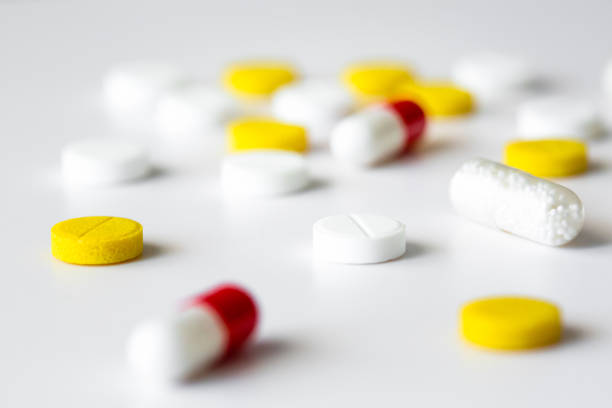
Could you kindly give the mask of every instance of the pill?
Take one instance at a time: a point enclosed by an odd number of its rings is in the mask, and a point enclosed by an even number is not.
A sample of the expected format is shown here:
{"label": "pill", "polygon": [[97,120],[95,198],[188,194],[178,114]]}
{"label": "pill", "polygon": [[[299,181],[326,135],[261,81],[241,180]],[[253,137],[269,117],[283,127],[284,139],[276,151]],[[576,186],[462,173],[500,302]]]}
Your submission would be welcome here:
{"label": "pill", "polygon": [[114,264],[138,257],[143,251],[143,230],[141,224],[135,221],[125,218],[106,216],[91,216],[69,219],[55,224],[51,230],[51,248],[53,256],[62,261],[69,263],[83,265],[97,265]]}
{"label": "pill", "polygon": [[514,168],[485,159],[473,159],[464,163],[453,176],[450,183],[450,199],[456,211],[470,220],[543,244],[557,246],[568,243],[578,235],[584,223],[584,211],[581,201],[575,193],[565,187],[547,180],[541,179]]}
{"label": "pill", "polygon": [[123,111],[143,113],[153,110],[161,94],[170,88],[191,81],[190,77],[178,68],[168,64],[148,62],[132,62],[118,65],[110,70],[104,81],[104,90],[106,101],[111,109],[118,111]]}
{"label": "pill", "polygon": [[258,322],[258,310],[252,296],[243,289],[234,285],[222,285],[190,299],[180,311],[169,316],[151,319],[136,326],[128,338],[126,350],[128,365],[138,374],[150,379],[169,381],[186,381],[203,372],[216,363],[240,350],[252,336]]}
{"label": "pill", "polygon": [[371,100],[381,100],[393,96],[395,89],[400,83],[408,81],[412,79],[413,75],[410,68],[403,64],[398,62],[382,61],[372,61],[368,62],[356,63],[347,67],[342,74],[343,81],[350,91],[358,97],[366,101]]}
{"label": "pill", "polygon": [[175,87],[165,92],[160,98],[157,108],[156,117],[159,128],[166,133],[187,133],[223,129],[228,122],[240,115],[240,109],[235,100],[222,90],[195,83],[187,85]]}
{"label": "pill", "polygon": [[473,98],[469,92],[457,86],[450,83],[440,82],[421,82],[407,81],[399,85],[395,91],[395,96],[401,99],[413,100],[422,107],[428,117],[445,117],[463,115],[473,112],[474,106]]}
{"label": "pill", "polygon": [[504,157],[504,161],[506,165],[517,168],[538,177],[565,177],[579,174],[587,170],[588,163],[586,145],[582,141],[565,139],[544,139],[540,140],[515,141],[508,143],[505,148]]}
{"label": "pill", "polygon": [[522,350],[543,347],[559,342],[562,334],[562,324],[561,313],[557,306],[547,301],[526,297],[499,296],[480,299],[470,302],[463,306],[460,313],[460,329],[464,338],[470,342],[483,347],[501,350]]}
{"label": "pill", "polygon": [[519,137],[530,139],[555,138],[576,138],[585,140],[597,136],[600,132],[602,126],[595,107],[586,101],[565,97],[546,97],[522,103],[517,110],[517,133]]}
{"label": "pill", "polygon": [[124,140],[102,139],[86,139],[70,143],[63,148],[61,153],[62,173],[64,179],[68,184],[83,185],[110,185],[134,180],[146,176],[150,171],[150,165],[148,152],[143,146]]}
{"label": "pill", "polygon": [[315,258],[333,263],[356,264],[362,264],[379,263],[398,258],[403,255],[406,249],[405,227],[401,222],[385,216],[368,214],[332,215],[318,220],[313,226],[313,249]]}
{"label": "pill", "polygon": [[287,194],[303,189],[309,184],[310,178],[305,159],[299,154],[294,152],[278,150],[252,150],[225,157],[222,164],[221,178],[224,191],[233,194],[252,196],[271,196]]}
{"label": "pill", "polygon": [[452,78],[454,82],[468,90],[476,96],[479,103],[494,103],[511,98],[518,92],[525,89],[535,81],[536,75],[526,62],[520,58],[513,55],[485,52],[466,56],[458,60],[452,67]]}
{"label": "pill", "polygon": [[306,80],[285,86],[275,93],[272,99],[272,111],[274,116],[280,120],[304,126],[307,130],[310,139],[313,144],[323,145],[328,144],[332,127],[343,117],[353,111],[354,103],[352,96],[340,85],[319,80]]}
{"label": "pill", "polygon": [[379,164],[410,150],[421,137],[425,129],[426,122],[424,112],[418,105],[411,101],[397,101],[390,103],[370,106],[341,120],[332,130],[330,145],[332,153],[338,159],[358,166],[369,166]]}
{"label": "pill", "polygon": [[303,152],[308,149],[308,143],[307,134],[305,128],[301,126],[272,119],[262,118],[245,118],[237,120],[231,122],[228,127],[228,149],[232,152],[256,149],[276,149]]}
{"label": "pill", "polygon": [[283,62],[267,61],[249,61],[234,63],[225,70],[223,77],[223,81],[227,89],[236,96],[247,99],[257,99],[266,98],[273,94],[280,87],[294,81],[298,76],[296,69],[291,65]]}

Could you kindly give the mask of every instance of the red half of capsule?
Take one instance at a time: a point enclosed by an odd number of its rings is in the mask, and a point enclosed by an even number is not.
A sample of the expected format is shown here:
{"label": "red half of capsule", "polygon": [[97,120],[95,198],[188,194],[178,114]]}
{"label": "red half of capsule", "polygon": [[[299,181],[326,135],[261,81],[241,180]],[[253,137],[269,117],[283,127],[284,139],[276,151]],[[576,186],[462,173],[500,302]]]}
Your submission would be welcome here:
{"label": "red half of capsule", "polygon": [[215,311],[225,326],[228,334],[228,338],[224,357],[231,355],[241,347],[249,338],[254,331],[258,320],[258,315],[257,306],[251,295],[241,288],[234,285],[222,285],[195,297],[187,302],[187,306],[206,306]]}
{"label": "red half of capsule", "polygon": [[401,100],[388,103],[387,107],[397,115],[398,115],[403,124],[405,135],[405,144],[402,153],[404,153],[412,149],[416,143],[422,136],[425,130],[426,124],[426,119],[424,111],[419,105],[412,101],[406,100]]}

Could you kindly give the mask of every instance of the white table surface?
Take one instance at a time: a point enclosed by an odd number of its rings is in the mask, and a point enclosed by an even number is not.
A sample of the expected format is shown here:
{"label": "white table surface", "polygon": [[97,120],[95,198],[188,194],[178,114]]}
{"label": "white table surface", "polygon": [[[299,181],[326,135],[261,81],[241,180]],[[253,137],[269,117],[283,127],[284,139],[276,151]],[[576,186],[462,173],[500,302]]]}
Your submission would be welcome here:
{"label": "white table surface", "polygon": [[[413,62],[424,75],[445,76],[454,58],[479,49],[495,49],[523,55],[552,79],[554,91],[578,93],[598,101],[602,64],[612,53],[610,48],[612,4],[608,1],[559,2],[421,1],[307,1],[293,4],[288,1],[73,2],[0,0],[0,136],[4,144],[0,155],[2,282],[0,286],[0,407],[259,407],[345,406],[482,407],[609,407],[612,348],[612,225],[611,198],[612,143],[609,138],[591,143],[593,169],[586,175],[560,181],[581,195],[587,211],[586,229],[574,243],[562,248],[549,248],[475,225],[453,214],[447,195],[448,179],[461,162],[476,155],[499,160],[504,142],[514,136],[513,106],[508,106],[455,123],[433,126],[424,147],[413,156],[370,171],[355,171],[336,164],[324,150],[308,156],[319,183],[308,192],[272,200],[227,200],[218,186],[219,139],[185,161],[169,160],[166,149],[159,153],[163,169],[148,180],[115,188],[79,191],[64,188],[59,177],[59,149],[67,141],[82,137],[126,134],[115,129],[99,106],[98,91],[103,73],[117,61],[146,59],[176,62],[211,80],[225,63],[239,57],[264,55],[289,57],[308,74],[335,75],[343,64],[361,56],[397,56]],[[194,383],[168,389],[141,384],[126,373],[122,348],[131,327],[143,318],[172,309],[182,298],[223,281],[239,282],[256,293],[264,315],[256,340],[244,354]],[[492,353],[467,346],[457,336],[457,312],[462,303],[475,297],[494,294],[522,294],[548,298],[563,307],[567,338],[557,347],[528,353]],[[314,264],[311,258],[311,224],[322,216],[343,212],[373,212],[393,216],[407,224],[408,253],[400,260],[377,265],[353,266]],[[81,267],[61,263],[50,256],[49,231],[54,223],[70,217],[105,214],[134,218],[144,225],[146,248],[142,259],[110,267]]]}

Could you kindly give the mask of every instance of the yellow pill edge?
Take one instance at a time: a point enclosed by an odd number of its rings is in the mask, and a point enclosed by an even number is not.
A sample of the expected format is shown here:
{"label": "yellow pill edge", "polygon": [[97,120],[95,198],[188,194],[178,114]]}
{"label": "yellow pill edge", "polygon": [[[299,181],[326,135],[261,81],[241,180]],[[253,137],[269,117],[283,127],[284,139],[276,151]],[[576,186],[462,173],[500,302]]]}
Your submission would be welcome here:
{"label": "yellow pill edge", "polygon": [[[297,69],[291,64],[278,61],[243,61],[241,62],[236,62],[226,67],[222,76],[222,83],[227,90],[238,98],[246,100],[258,100],[265,99],[272,95],[279,88],[295,81],[299,76]],[[260,84],[260,81],[246,81],[250,85],[245,87],[241,84],[236,84],[236,76],[255,69],[266,69],[282,71],[287,74],[285,78],[277,82],[273,87],[251,86],[254,84]]]}
{"label": "yellow pill edge", "polygon": [[[413,101],[423,108],[427,116],[441,118],[463,116],[474,112],[475,108],[475,100],[470,92],[449,82],[436,81],[432,82],[408,81],[399,84],[395,89],[394,94],[394,99],[408,99]],[[439,88],[444,90],[447,94],[446,101],[450,100],[454,103],[437,103],[427,90],[435,88]]]}
{"label": "yellow pill edge", "polygon": [[[399,62],[387,61],[363,61],[348,65],[342,72],[341,77],[342,81],[355,97],[357,97],[360,103],[365,104],[383,101],[388,98],[393,96],[394,91],[398,84],[405,82],[414,80],[414,72],[412,68]],[[385,70],[394,71],[398,74],[398,78],[388,84],[382,89],[368,89],[361,87],[354,82],[354,77],[366,71],[373,71],[376,70]]]}
{"label": "yellow pill edge", "polygon": [[91,218],[89,217],[80,217],[62,221],[54,225],[51,229],[51,250],[52,254],[55,258],[67,263],[79,265],[109,265],[124,262],[135,258],[141,255],[143,251],[143,229],[141,224],[136,221],[130,219],[118,217],[108,217],[113,219],[125,220],[136,224],[138,229],[134,232],[115,239],[101,240],[94,242],[90,242],[83,240],[76,240],[61,232],[61,228],[63,223],[69,222],[80,219]]}
{"label": "yellow pill edge", "polygon": [[[503,160],[506,165],[519,169],[538,177],[549,177],[554,178],[569,177],[581,174],[588,170],[588,150],[586,144],[578,140],[556,139],[542,139],[533,141],[517,140],[508,142],[505,146]],[[535,153],[530,152],[520,151],[521,147],[528,144],[544,143],[553,142],[570,144],[578,148],[573,156],[555,160],[553,156],[546,154],[539,156]]]}
{"label": "yellow pill edge", "polygon": [[[309,142],[306,127],[269,118],[261,117],[252,117],[250,118],[243,118],[232,122],[228,124],[226,129],[227,137],[227,150],[231,153],[243,152],[253,150],[267,150],[271,149],[289,151],[303,153],[309,151]],[[247,125],[250,122],[261,122],[273,126],[284,127],[291,131],[295,132],[295,143],[265,143],[257,142],[257,136],[248,141],[249,137],[240,132],[240,127]]]}
{"label": "yellow pill edge", "polygon": [[[463,305],[460,312],[460,336],[469,343],[489,350],[506,351],[520,351],[536,349],[551,346],[561,341],[563,329],[561,312],[557,306],[549,302],[540,299],[525,297],[502,296],[477,299]],[[516,328],[484,327],[469,316],[469,310],[480,302],[507,299],[518,299],[536,302],[549,307],[553,311],[552,318],[544,324],[532,327],[530,331],[523,331]]]}

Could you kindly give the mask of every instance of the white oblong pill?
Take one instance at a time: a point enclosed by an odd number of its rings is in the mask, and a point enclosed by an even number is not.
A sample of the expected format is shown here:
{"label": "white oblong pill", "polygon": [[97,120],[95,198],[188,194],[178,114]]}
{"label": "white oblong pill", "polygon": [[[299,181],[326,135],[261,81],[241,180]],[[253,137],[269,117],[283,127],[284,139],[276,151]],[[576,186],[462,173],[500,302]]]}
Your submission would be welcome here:
{"label": "white oblong pill", "polygon": [[547,180],[538,178],[522,171],[485,159],[473,159],[464,163],[453,176],[450,183],[450,199],[455,209],[460,215],[477,222],[542,244],[556,246],[566,244],[575,238],[581,230],[584,222],[584,209],[581,201],[575,193],[565,187]]}
{"label": "white oblong pill", "polygon": [[148,321],[141,324],[134,329],[128,340],[126,353],[129,366],[139,375],[150,379],[164,381],[182,381],[216,362],[223,353],[227,340],[226,330],[222,325],[215,313],[203,307],[191,307],[173,316]]}
{"label": "white oblong pill", "polygon": [[384,106],[380,105],[367,108],[355,114],[342,119],[333,129],[330,143],[330,147],[333,155],[340,160],[360,166],[372,166],[383,162],[397,155],[402,149],[405,143],[405,130],[401,119],[395,114]]}
{"label": "white oblong pill", "polygon": [[161,63],[143,62],[131,62],[117,65],[110,70],[104,81],[104,91],[107,104],[111,110],[122,113],[127,112],[147,113],[153,109],[164,91],[172,87],[189,81],[190,79],[185,73],[175,66]]}
{"label": "white oblong pill", "polygon": [[535,81],[536,77],[535,73],[524,60],[511,55],[487,52],[465,56],[459,60],[452,66],[452,77],[455,82],[475,94],[479,102],[488,103],[493,103],[512,97],[514,93],[529,85]]}
{"label": "white oblong pill", "polygon": [[552,138],[566,137],[571,138],[587,139],[597,136],[603,129],[597,111],[593,105],[585,101],[566,97],[548,97],[525,102],[518,107],[517,114],[517,134],[521,137],[529,139]]}
{"label": "white oblong pill", "polygon": [[89,185],[99,185],[114,184],[129,181],[143,177],[149,173],[150,165],[148,152],[143,146],[123,140],[103,139],[88,139],[71,143],[64,147],[61,154],[62,172],[65,181],[72,184]]}
{"label": "white oblong pill", "polygon": [[313,225],[313,250],[316,258],[335,263],[360,264],[379,263],[398,258],[403,255],[406,249],[405,227],[401,222],[385,216],[366,214],[351,214],[330,216],[319,220]]}
{"label": "white oblong pill", "polygon": [[307,80],[285,86],[275,93],[272,99],[272,112],[278,119],[303,126],[307,128],[309,136],[315,144],[323,145],[328,143],[333,126],[343,117],[350,113],[354,107],[353,97],[339,84],[318,80]]}
{"label": "white oblong pill", "polygon": [[292,152],[280,150],[254,150],[241,153],[236,153],[225,157],[222,164],[221,175],[222,184],[225,191],[232,194],[255,196],[270,196],[288,194],[305,188],[310,182],[310,175],[304,158],[299,154]]}
{"label": "white oblong pill", "polygon": [[223,128],[229,121],[239,116],[240,112],[239,106],[233,98],[222,90],[213,88],[200,84],[193,83],[174,87],[163,93],[157,106],[156,115],[156,120],[159,127],[164,133],[191,133],[199,131],[216,130]]}

